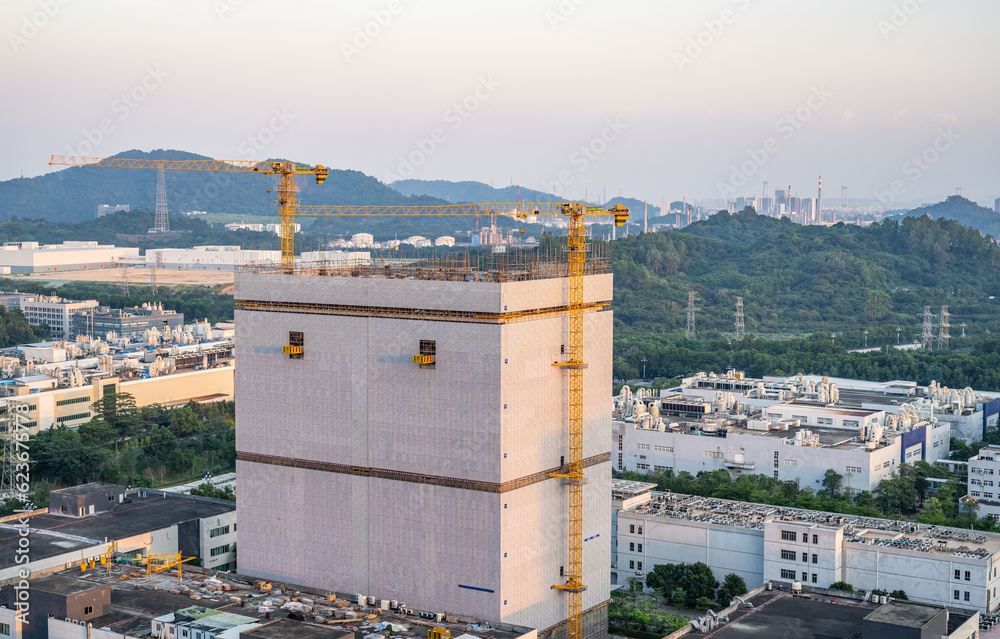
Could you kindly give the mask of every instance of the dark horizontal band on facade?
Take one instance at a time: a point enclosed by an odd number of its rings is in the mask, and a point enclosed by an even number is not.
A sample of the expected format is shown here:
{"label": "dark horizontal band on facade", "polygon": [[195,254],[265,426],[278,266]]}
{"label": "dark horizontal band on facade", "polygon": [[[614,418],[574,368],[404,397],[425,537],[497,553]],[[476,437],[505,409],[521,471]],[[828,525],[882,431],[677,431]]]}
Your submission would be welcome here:
{"label": "dark horizontal band on facade", "polygon": [[[541,319],[547,316],[561,316],[571,311],[569,305],[512,312],[498,312],[462,311],[346,305],[336,305],[301,302],[285,302],[241,300],[235,303],[238,310],[347,316],[364,317],[380,317],[400,319],[496,324],[503,324],[532,319]],[[607,310],[612,306],[610,301],[583,304],[582,308],[583,312],[593,312]]]}
{"label": "dark horizontal band on facade", "polygon": [[[237,452],[237,461],[306,469],[339,474],[379,478],[412,483],[418,483],[501,494],[551,479],[550,474],[558,472],[560,468],[554,468],[503,483],[486,482],[456,478],[425,475],[400,471],[347,465],[246,452]],[[604,453],[582,460],[582,466],[586,468],[610,461],[611,453]]]}

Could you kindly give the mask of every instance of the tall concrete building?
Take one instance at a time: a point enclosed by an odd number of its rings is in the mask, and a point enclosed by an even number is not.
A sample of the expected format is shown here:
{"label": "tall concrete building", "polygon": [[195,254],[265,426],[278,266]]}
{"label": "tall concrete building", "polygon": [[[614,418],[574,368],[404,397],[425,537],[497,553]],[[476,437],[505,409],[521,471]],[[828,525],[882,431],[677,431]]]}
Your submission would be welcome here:
{"label": "tall concrete building", "polygon": [[[554,265],[546,275],[532,274],[521,281],[475,273],[449,274],[428,269],[389,273],[383,268],[285,273],[265,269],[236,273],[238,372],[237,451],[240,572],[260,578],[404,602],[409,609],[460,614],[536,628],[545,636],[564,636],[569,596],[551,586],[565,583],[568,566],[568,490],[563,479],[548,477],[560,469],[568,450],[568,373],[552,364],[567,359],[569,282],[566,265]],[[605,636],[610,577],[606,566],[610,550],[610,407],[606,393],[611,384],[612,275],[600,273],[584,276],[584,464],[588,482],[584,489],[583,636]]]}

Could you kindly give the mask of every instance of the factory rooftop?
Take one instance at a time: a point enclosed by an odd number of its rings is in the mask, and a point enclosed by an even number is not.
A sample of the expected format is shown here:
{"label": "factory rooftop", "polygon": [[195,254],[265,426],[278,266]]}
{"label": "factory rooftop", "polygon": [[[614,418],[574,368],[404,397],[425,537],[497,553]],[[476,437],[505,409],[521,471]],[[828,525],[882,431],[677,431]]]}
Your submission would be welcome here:
{"label": "factory rooftop", "polygon": [[1000,553],[1000,534],[901,521],[871,518],[825,512],[782,507],[671,493],[653,493],[649,501],[628,507],[627,511],[650,516],[687,520],[752,529],[762,529],[765,523],[784,522],[813,525],[830,529],[842,528],[845,542],[900,548],[915,551],[969,557],[985,558]]}
{"label": "factory rooftop", "polygon": [[[138,494],[131,496],[131,502],[122,503],[109,511],[80,518],[44,513],[30,516],[31,536],[31,558],[33,562],[79,549],[102,545],[112,540],[119,540],[162,529],[176,524],[233,511],[236,505],[216,500],[196,500],[189,498],[165,498],[151,494],[144,497]],[[16,515],[0,525],[0,570],[14,566],[20,537]]]}
{"label": "factory rooftop", "polygon": [[[826,597],[819,599],[793,596],[787,593],[772,591],[762,593],[750,600],[753,605],[750,609],[741,608],[730,616],[730,621],[711,633],[712,639],[758,639],[762,637],[786,637],[800,639],[846,639],[859,636],[865,617],[875,610],[875,606],[851,600]],[[699,633],[691,633],[691,637],[704,636]]]}

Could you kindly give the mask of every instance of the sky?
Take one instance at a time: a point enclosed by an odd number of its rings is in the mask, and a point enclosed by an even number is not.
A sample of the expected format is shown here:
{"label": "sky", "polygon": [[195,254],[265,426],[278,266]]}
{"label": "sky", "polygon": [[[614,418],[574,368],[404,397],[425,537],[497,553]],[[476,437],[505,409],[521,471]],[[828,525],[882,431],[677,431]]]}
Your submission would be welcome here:
{"label": "sky", "polygon": [[363,172],[379,179],[476,180],[499,187],[515,184],[576,199],[623,195],[650,201],[724,199],[761,194],[765,179],[772,190],[791,186],[793,195],[815,196],[822,175],[825,202],[839,201],[845,186],[852,200],[877,199],[887,206],[961,193],[983,203],[1000,196],[1000,38],[996,37],[1000,6],[995,0],[672,0],[387,0],[344,2],[303,0],[6,0],[0,6],[0,80],[0,179],[44,174],[51,153],[104,157],[128,150],[179,149],[222,159],[282,158]]}

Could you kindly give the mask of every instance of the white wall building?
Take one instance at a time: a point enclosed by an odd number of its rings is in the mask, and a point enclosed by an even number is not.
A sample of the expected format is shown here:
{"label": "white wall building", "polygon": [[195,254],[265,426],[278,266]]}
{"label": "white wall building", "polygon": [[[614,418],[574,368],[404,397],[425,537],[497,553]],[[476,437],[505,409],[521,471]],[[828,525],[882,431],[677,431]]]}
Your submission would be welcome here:
{"label": "white wall building", "polygon": [[446,246],[451,247],[455,246],[455,238],[452,236],[441,236],[436,238],[434,242],[434,246]]}
{"label": "white wall building", "polygon": [[26,273],[107,268],[118,266],[122,259],[139,256],[139,248],[118,247],[111,245],[100,245],[96,242],[84,241],[66,241],[57,245],[40,245],[36,242],[8,242],[0,247],[0,267],[9,268],[11,273]]}
{"label": "white wall building", "polygon": [[106,205],[97,205],[97,216],[98,218],[121,211],[130,212],[130,205],[126,204]]}
{"label": "white wall building", "polygon": [[356,247],[363,247],[372,246],[374,243],[374,236],[369,233],[359,233],[352,235],[351,240]]}
{"label": "white wall building", "polygon": [[99,303],[95,300],[74,301],[56,297],[40,296],[34,300],[22,299],[20,307],[29,324],[40,326],[45,323],[49,326],[51,337],[58,340],[69,339],[72,335],[73,326],[72,321],[73,314],[84,311],[89,311],[98,307]]}
{"label": "white wall building", "polygon": [[967,496],[974,503],[978,504],[977,517],[990,517],[996,520],[1000,518],[1000,446],[987,446],[979,450],[978,454],[968,459],[968,481]]}
{"label": "white wall building", "polygon": [[911,601],[989,612],[1000,608],[997,590],[1000,585],[1000,535],[891,520],[874,519],[675,494],[655,494],[644,503],[625,508],[618,513],[618,568],[612,570],[619,584],[642,580],[658,564],[703,562],[710,566],[720,583],[728,572],[740,575],[751,589],[769,581],[788,584],[793,581],[824,588],[843,580],[863,592],[875,589],[904,590]]}
{"label": "white wall building", "polygon": [[[460,281],[408,278],[332,277],[240,272],[236,273],[238,386],[237,442],[238,508],[241,517],[239,560],[241,575],[406,602],[408,608],[473,616],[553,632],[567,620],[567,596],[551,586],[566,583],[569,491],[561,479],[548,476],[561,466],[568,451],[567,373],[552,363],[566,360],[568,279],[559,277],[518,282]],[[612,275],[586,275],[584,291],[584,458],[583,583],[584,635],[600,631],[610,591],[607,567],[611,539],[609,505],[611,465],[607,431],[611,415],[605,392],[611,383],[612,313],[601,306],[612,298]],[[310,307],[309,313],[287,311],[288,304]],[[415,356],[433,357],[432,364],[413,360]],[[289,345],[301,346],[301,352],[284,352]]]}
{"label": "white wall building", "polygon": [[245,250],[238,246],[197,246],[190,249],[148,249],[145,256],[147,267],[152,266],[171,269],[234,271],[237,266],[248,264],[267,264],[280,263],[280,251],[256,250]]}
{"label": "white wall building", "polygon": [[756,415],[743,414],[748,407],[734,403],[687,400],[678,395],[659,398],[632,397],[626,389],[616,400],[615,419],[612,423],[612,443],[617,449],[616,469],[626,471],[671,471],[675,473],[726,470],[733,476],[746,473],[770,475],[782,481],[792,481],[819,490],[828,468],[843,476],[842,487],[849,492],[870,491],[899,468],[899,464],[924,460],[931,463],[950,454],[949,425],[923,420],[911,411],[898,418],[879,411],[850,410],[798,402],[772,404]]}

